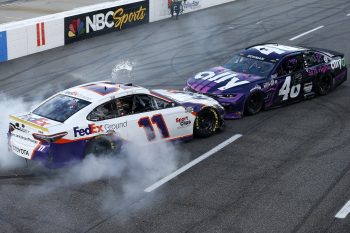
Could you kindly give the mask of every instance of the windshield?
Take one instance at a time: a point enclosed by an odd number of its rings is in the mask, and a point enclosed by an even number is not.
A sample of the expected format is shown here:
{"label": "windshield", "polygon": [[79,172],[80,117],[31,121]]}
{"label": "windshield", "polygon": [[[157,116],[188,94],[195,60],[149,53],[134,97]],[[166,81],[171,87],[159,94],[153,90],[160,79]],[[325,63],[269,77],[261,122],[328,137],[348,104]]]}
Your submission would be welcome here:
{"label": "windshield", "polygon": [[236,72],[248,74],[265,77],[271,72],[274,66],[274,63],[259,60],[242,56],[240,56],[236,55],[225,64],[224,67],[231,70]]}
{"label": "windshield", "polygon": [[90,102],[80,99],[60,94],[50,99],[41,105],[33,111],[34,114],[53,120],[60,122],[64,122],[66,120],[74,114],[90,104]]}

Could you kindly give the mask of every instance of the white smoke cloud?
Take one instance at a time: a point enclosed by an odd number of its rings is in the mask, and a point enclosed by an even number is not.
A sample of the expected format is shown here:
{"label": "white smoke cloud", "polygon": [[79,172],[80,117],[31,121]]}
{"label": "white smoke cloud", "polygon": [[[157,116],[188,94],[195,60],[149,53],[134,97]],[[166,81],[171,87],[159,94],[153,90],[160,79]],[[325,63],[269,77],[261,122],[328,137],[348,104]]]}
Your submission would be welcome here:
{"label": "white smoke cloud", "polygon": [[111,75],[112,81],[115,82],[119,83],[119,82],[123,83],[124,82],[131,82],[132,80],[133,75],[132,74],[135,63],[127,59],[123,59],[120,61],[113,67]]}

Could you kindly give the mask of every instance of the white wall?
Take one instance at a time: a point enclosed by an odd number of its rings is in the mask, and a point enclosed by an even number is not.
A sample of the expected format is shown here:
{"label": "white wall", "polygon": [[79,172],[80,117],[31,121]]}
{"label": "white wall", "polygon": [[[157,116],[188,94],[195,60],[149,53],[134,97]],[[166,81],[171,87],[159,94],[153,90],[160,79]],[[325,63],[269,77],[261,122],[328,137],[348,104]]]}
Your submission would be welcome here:
{"label": "white wall", "polygon": [[40,21],[40,20],[35,23],[20,27],[7,30],[7,40],[8,60],[13,59],[35,53],[43,51],[64,45],[64,18],[48,21]]}
{"label": "white wall", "polygon": [[[151,12],[150,17],[150,22],[152,22],[162,20],[170,17],[168,6],[168,0],[150,0],[150,8]],[[235,0],[187,0],[185,5],[184,12],[184,13],[188,13],[196,11],[214,6],[227,3],[230,2],[237,1]]]}
{"label": "white wall", "polygon": [[[0,32],[6,32],[7,36],[7,55],[9,60],[46,50],[61,46],[64,46],[64,18],[67,17],[98,10],[127,4],[142,1],[140,0],[119,0],[114,2],[108,2],[91,6],[84,7],[69,11],[26,20],[0,25]],[[168,0],[149,0],[150,2],[149,10],[150,18],[150,22],[161,20],[169,17]],[[210,7],[234,1],[236,0],[187,0],[184,11],[184,13],[188,13]],[[42,22],[44,25],[44,30],[42,30]],[[37,30],[37,24],[39,24],[39,30]]]}

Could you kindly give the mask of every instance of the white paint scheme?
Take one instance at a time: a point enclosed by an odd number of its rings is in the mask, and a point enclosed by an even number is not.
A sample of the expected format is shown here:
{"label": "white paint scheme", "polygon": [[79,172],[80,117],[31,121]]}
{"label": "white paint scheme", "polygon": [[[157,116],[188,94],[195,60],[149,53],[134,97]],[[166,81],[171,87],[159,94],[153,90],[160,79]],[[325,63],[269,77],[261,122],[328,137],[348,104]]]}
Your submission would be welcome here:
{"label": "white paint scheme", "polygon": [[[142,145],[149,143],[145,128],[139,125],[139,119],[147,117],[152,121],[153,116],[161,114],[167,129],[169,133],[169,137],[163,138],[159,125],[155,122],[151,122],[155,133],[155,139],[151,142],[180,139],[184,137],[192,136],[195,119],[196,118],[192,108],[186,108],[173,101],[182,102],[200,103],[206,106],[219,107],[218,102],[206,96],[198,94],[168,91],[164,90],[155,90],[155,92],[151,92],[147,89],[135,86],[127,86],[119,84],[111,84],[106,81],[83,84],[63,91],[49,98],[48,100],[60,94],[71,96],[89,101],[91,104],[80,110],[62,123],[47,119],[31,113],[18,114],[10,116],[10,123],[14,124],[24,125],[23,132],[16,128],[12,133],[10,144],[14,153],[25,158],[30,159],[34,151],[40,148],[40,144],[38,140],[34,139],[32,133],[37,133],[45,135],[51,135],[65,132],[69,133],[62,138],[66,143],[78,140],[86,139],[100,135],[105,135],[112,132],[118,138]],[[87,120],[87,116],[97,107],[109,101],[123,97],[138,94],[145,94],[165,101],[169,103],[170,107],[122,116],[106,120],[93,121]],[[91,85],[109,89],[116,88],[118,89],[107,94],[102,95],[85,87]],[[86,129],[89,128],[89,133],[79,133],[81,129]],[[181,125],[181,119],[185,120],[187,124]],[[92,133],[92,127],[96,132]],[[166,97],[162,97],[163,93]]]}
{"label": "white paint scheme", "polygon": [[335,216],[335,218],[343,219],[347,217],[347,216],[350,212],[350,199],[339,211]]}
{"label": "white paint scheme", "polygon": [[214,154],[238,139],[243,136],[240,134],[236,134],[230,138],[220,144],[204,154],[200,156],[194,160],[175,171],[152,185],[148,187],[143,191],[147,192],[151,192],[158,188],[169,181],[186,171],[190,169],[192,167]]}
{"label": "white paint scheme", "polygon": [[292,41],[308,34],[315,31],[320,29],[324,27],[323,25],[321,26],[319,26],[315,28],[300,34],[288,40]]}

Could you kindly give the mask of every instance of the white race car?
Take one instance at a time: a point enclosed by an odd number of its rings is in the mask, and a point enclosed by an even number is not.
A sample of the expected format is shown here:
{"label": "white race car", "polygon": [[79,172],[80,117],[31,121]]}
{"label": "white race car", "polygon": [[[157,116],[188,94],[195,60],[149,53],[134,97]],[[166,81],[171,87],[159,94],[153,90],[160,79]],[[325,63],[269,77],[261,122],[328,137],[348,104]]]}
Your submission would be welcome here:
{"label": "white race car", "polygon": [[223,127],[224,108],[216,101],[204,95],[177,91],[159,90],[150,90],[129,84],[119,84],[106,81],[101,81],[77,86],[61,92],[51,97],[27,113],[11,115],[8,136],[9,149],[19,156],[29,159],[42,161],[46,166],[52,168],[61,167],[74,160],[81,160],[89,154],[117,153],[124,141],[140,144],[152,142],[179,140],[188,140],[194,136],[205,137],[210,136]]}

